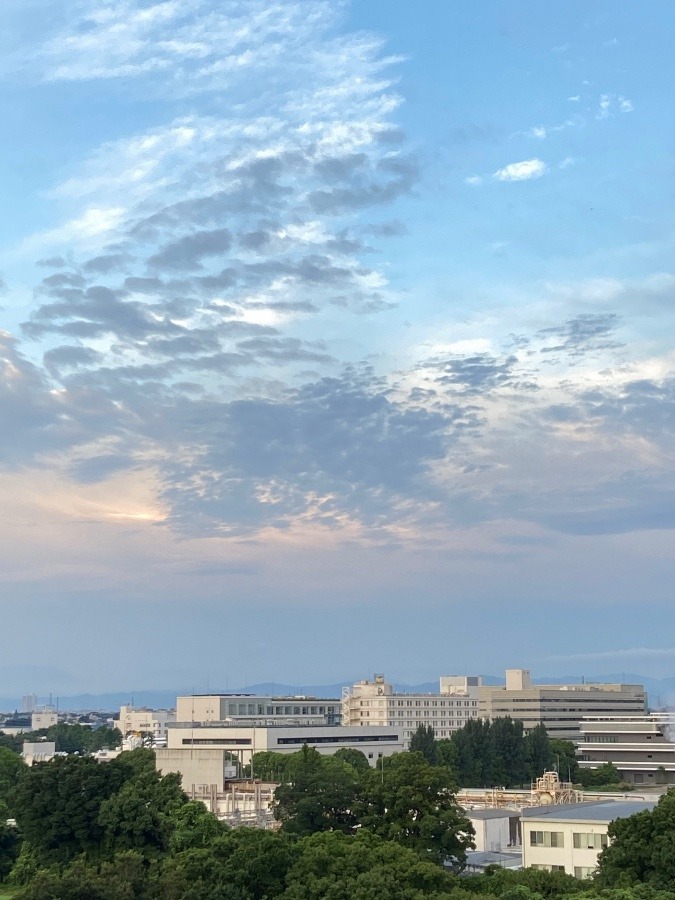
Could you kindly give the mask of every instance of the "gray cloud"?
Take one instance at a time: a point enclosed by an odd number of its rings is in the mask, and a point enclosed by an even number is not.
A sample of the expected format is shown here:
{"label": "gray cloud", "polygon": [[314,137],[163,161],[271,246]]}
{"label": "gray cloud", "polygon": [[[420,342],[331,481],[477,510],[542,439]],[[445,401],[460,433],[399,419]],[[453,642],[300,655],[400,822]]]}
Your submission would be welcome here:
{"label": "gray cloud", "polygon": [[224,255],[230,249],[232,242],[231,234],[228,229],[224,228],[210,231],[202,231],[190,234],[166,245],[157,253],[148,259],[148,265],[165,270],[193,270],[202,268],[204,259]]}
{"label": "gray cloud", "polygon": [[620,348],[622,344],[611,337],[620,324],[620,317],[614,313],[585,313],[570,319],[560,326],[546,328],[539,331],[538,336],[546,340],[551,339],[555,342],[541,349],[541,353],[550,353],[563,352],[569,357],[580,356],[594,351]]}

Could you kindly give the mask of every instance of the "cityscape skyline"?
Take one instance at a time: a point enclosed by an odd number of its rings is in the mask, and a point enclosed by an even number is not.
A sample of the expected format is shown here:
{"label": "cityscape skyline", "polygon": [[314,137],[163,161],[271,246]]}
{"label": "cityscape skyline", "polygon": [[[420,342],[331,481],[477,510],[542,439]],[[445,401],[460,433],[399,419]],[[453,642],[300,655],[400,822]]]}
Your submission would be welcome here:
{"label": "cityscape skyline", "polygon": [[546,674],[639,672],[658,679],[675,674],[675,619],[671,611],[675,549],[672,159],[670,4],[657,0],[646,9],[571,2],[564,11],[528,0],[489,5],[325,0],[116,0],[28,0],[0,8],[0,103],[8,136],[0,152],[0,615],[5,637],[0,665],[0,694],[104,692],[120,686],[260,681],[336,683],[348,673],[386,671],[414,684],[448,668],[491,673],[521,663]]}

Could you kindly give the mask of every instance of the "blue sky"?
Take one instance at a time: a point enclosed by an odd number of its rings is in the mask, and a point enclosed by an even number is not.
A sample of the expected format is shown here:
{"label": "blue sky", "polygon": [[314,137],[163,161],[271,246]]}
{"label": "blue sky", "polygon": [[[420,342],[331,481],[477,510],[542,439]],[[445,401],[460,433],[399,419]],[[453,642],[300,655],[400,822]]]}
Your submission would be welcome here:
{"label": "blue sky", "polygon": [[673,210],[672,5],[656,2],[640,9],[612,3],[335,2],[331,0],[29,1],[0,9],[0,204],[1,343],[0,394],[0,573],[6,691],[54,692],[269,680],[314,683],[385,672],[409,682],[455,672],[497,673],[505,666],[529,665],[538,674],[674,671],[675,621],[670,610],[674,550],[673,419]]}

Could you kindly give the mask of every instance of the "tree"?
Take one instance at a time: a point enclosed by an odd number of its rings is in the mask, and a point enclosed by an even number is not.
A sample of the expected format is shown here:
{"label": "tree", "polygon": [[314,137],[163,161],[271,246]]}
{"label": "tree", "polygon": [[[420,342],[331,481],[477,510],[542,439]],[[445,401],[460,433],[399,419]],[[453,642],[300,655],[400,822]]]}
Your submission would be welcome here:
{"label": "tree", "polygon": [[630,817],[613,820],[609,827],[610,845],[600,854],[598,874],[596,878],[601,887],[633,885],[640,883],[662,890],[671,890],[675,880],[675,790],[663,795],[654,810],[640,812]]}
{"label": "tree", "polygon": [[165,900],[260,900],[282,896],[288,871],[296,859],[298,852],[298,843],[286,834],[239,827],[230,831],[213,841],[209,847],[183,851],[165,860],[158,881],[158,896]]}
{"label": "tree", "polygon": [[559,774],[561,780],[577,783],[579,779],[579,767],[577,759],[575,746],[573,742],[560,739],[551,739],[550,743],[552,758],[552,765]]}
{"label": "tree", "polygon": [[0,747],[0,816],[7,818],[12,813],[12,796],[16,789],[22,776],[28,768],[21,757],[5,747]]}
{"label": "tree", "polygon": [[438,766],[431,766],[420,753],[407,752],[395,755],[385,760],[381,770],[363,773],[358,798],[354,806],[354,812],[362,829],[421,853],[428,859],[439,861],[449,857],[464,861],[467,847],[471,846],[473,829],[454,801],[455,784],[451,771]]}
{"label": "tree", "polygon": [[175,816],[188,801],[180,786],[180,776],[174,773],[163,776],[154,771],[144,772],[129,780],[114,794],[101,804],[97,824],[103,828],[102,843],[107,855],[111,857],[121,851],[137,851],[148,857],[157,857],[167,852],[175,825]]}
{"label": "tree", "polygon": [[420,724],[417,728],[412,737],[410,743],[410,752],[417,752],[421,753],[429,764],[434,765],[438,763],[438,752],[435,740],[435,733],[433,727],[429,725]]}
{"label": "tree", "polygon": [[281,896],[286,900],[377,900],[423,900],[430,897],[445,897],[453,885],[453,879],[438,866],[428,861],[421,860],[415,852],[362,831],[354,839],[338,833],[319,834],[303,839],[300,845],[300,856],[288,873],[286,890]]}
{"label": "tree", "polygon": [[488,730],[489,741],[491,746],[490,760],[491,766],[485,765],[489,785],[510,787],[522,784],[527,776],[526,770],[525,745],[522,722],[514,720],[507,716],[494,719],[489,723]]}
{"label": "tree", "polygon": [[578,779],[584,788],[591,788],[595,787],[600,788],[621,783],[622,779],[619,770],[610,762],[601,765],[593,769],[579,769],[578,774]]}
{"label": "tree", "polygon": [[490,723],[479,719],[468,720],[464,727],[453,733],[451,740],[457,751],[457,766],[456,773],[459,784],[463,787],[486,787],[495,786],[493,779],[495,768],[493,761],[494,743],[491,738],[490,729]]}
{"label": "tree", "polygon": [[314,749],[305,745],[298,753],[292,754],[286,773],[289,780],[278,787],[275,793],[275,817],[281,822],[285,831],[305,836],[320,831],[336,830],[349,832],[357,825],[352,810],[357,790],[357,772],[354,767],[338,759],[323,756]]}
{"label": "tree", "polygon": [[169,849],[171,853],[177,853],[189,849],[209,847],[217,838],[222,837],[227,829],[226,825],[218,820],[212,813],[208,811],[203,803],[199,801],[189,801],[181,806],[172,816],[172,831],[169,843]]}
{"label": "tree", "polygon": [[291,762],[292,754],[288,754],[271,751],[262,751],[253,755],[252,762],[247,771],[249,777],[253,777],[272,782],[281,782],[287,780],[287,771]]}
{"label": "tree", "polygon": [[553,754],[549,737],[544,725],[540,723],[528,732],[525,738],[525,757],[527,773],[529,780],[533,781],[546,771],[550,771],[553,764]]}
{"label": "tree", "polygon": [[21,838],[19,833],[15,827],[8,825],[3,821],[0,824],[0,883],[6,879],[18,858],[21,846]]}
{"label": "tree", "polygon": [[339,749],[333,754],[333,758],[347,763],[359,771],[367,771],[370,767],[368,760],[364,753],[354,748],[345,747]]}
{"label": "tree", "polygon": [[24,774],[14,795],[13,808],[22,833],[44,863],[65,862],[82,853],[99,853],[104,831],[98,821],[101,805],[122,786],[124,779],[123,771],[111,764],[103,765],[88,757],[67,756],[55,758],[49,762],[36,764]]}

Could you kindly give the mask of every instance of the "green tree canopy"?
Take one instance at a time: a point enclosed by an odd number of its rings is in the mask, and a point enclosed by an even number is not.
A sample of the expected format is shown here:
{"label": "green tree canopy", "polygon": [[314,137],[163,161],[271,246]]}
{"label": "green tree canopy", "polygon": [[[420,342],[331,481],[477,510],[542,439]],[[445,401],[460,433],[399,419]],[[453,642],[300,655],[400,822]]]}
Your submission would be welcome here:
{"label": "green tree canopy", "polygon": [[352,811],[357,792],[358,774],[354,767],[340,759],[324,756],[314,749],[304,746],[300,752],[291,755],[286,773],[288,780],[277,788],[275,795],[275,817],[281,822],[285,832],[306,835],[321,831],[339,831],[350,832],[357,823]]}
{"label": "green tree canopy", "polygon": [[371,834],[361,832],[354,839],[338,833],[318,834],[302,840],[300,857],[288,873],[286,890],[281,896],[286,900],[420,900],[438,895],[453,886],[453,879],[437,865],[420,859],[418,854],[397,844],[385,841]]}
{"label": "green tree canopy", "polygon": [[660,890],[672,890],[675,885],[675,791],[671,790],[662,797],[653,811],[643,811],[627,818],[617,819],[610,824],[608,831],[611,841],[609,845],[600,856],[597,880],[600,885],[606,887],[629,886],[641,883]]}
{"label": "green tree canopy", "polygon": [[454,798],[455,784],[452,772],[439,766],[431,766],[421,754],[408,752],[397,754],[385,760],[382,769],[363,773],[354,812],[362,829],[414,850],[428,858],[439,861],[447,857],[463,860],[473,834],[471,825],[457,806]]}
{"label": "green tree canopy", "polygon": [[99,851],[104,832],[98,821],[101,804],[121,788],[124,780],[122,771],[111,764],[101,764],[89,757],[68,756],[55,758],[49,762],[37,764],[27,770],[14,795],[14,809],[17,820],[24,836],[47,864],[54,862],[64,862],[82,853]]}
{"label": "green tree canopy", "polygon": [[21,778],[28,768],[21,757],[5,747],[0,747],[0,816],[5,818],[12,814],[12,797],[18,786]]}
{"label": "green tree canopy", "polygon": [[411,752],[420,752],[429,764],[434,765],[438,763],[439,759],[438,751],[435,739],[435,733],[433,727],[429,725],[420,724],[412,736],[409,748]]}

